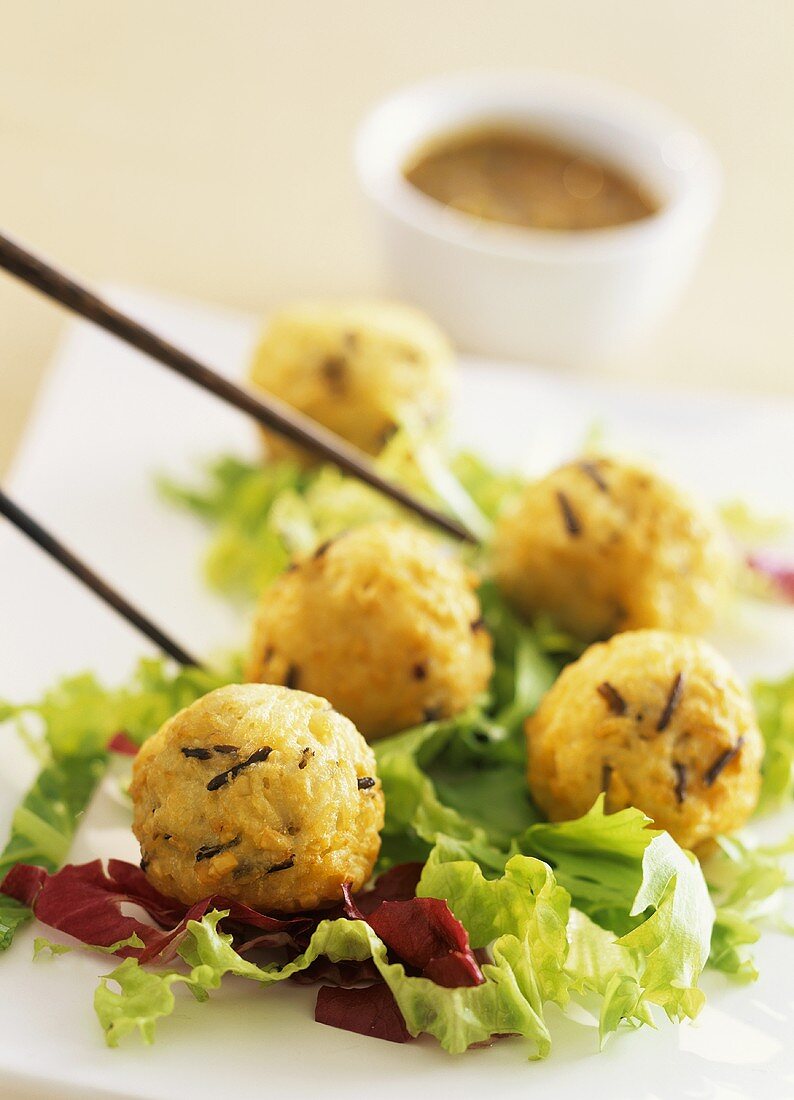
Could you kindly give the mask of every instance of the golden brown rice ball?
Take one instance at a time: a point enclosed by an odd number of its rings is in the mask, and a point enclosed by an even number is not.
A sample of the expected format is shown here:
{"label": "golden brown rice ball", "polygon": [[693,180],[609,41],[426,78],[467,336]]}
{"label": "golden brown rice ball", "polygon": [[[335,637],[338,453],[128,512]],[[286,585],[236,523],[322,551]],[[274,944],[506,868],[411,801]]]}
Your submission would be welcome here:
{"label": "golden brown rice ball", "polygon": [[328,698],[371,740],[431,719],[451,716],[465,709],[487,687],[492,670],[491,638],[483,626],[474,573],[448,554],[440,544],[416,527],[396,522],[382,522],[358,528],[320,547],[311,557],[297,563],[264,592],[255,626],[252,653],[246,674],[250,679],[296,686]]}
{"label": "golden brown rice ball", "polygon": [[694,848],[745,823],[757,805],[763,747],[752,704],[727,662],[707,643],[691,636],[647,630],[618,634],[609,641],[591,646],[580,659],[566,668],[526,724],[529,786],[535,802],[551,820],[567,820],[586,814],[602,790],[609,813],[635,805],[685,847]]}
{"label": "golden brown rice ball", "polygon": [[[266,327],[251,365],[251,382],[272,393],[372,455],[379,453],[399,425],[404,423],[418,433],[438,424],[445,416],[450,395],[453,370],[452,348],[442,331],[420,311],[394,302],[354,302],[346,304],[319,303],[294,306],[275,315]],[[271,456],[311,460],[307,453],[271,433],[265,434]]]}
{"label": "golden brown rice ball", "polygon": [[646,469],[609,458],[591,458],[566,464],[525,489],[515,509],[499,521],[494,543],[494,571],[501,589],[521,614],[530,619],[543,614],[585,642],[604,638],[618,631],[650,627],[698,634],[709,628],[718,606],[731,588],[732,564],[727,542],[717,523],[704,515],[679,490]]}
{"label": "golden brown rice ball", "polygon": [[342,900],[342,884],[350,881],[357,890],[368,881],[380,848],[379,832],[384,821],[384,800],[371,749],[348,719],[333,710],[325,699],[271,685],[233,685],[214,690],[174,716],[140,750],[133,768],[134,832],[141,845],[142,867],[156,889],[189,905],[215,892],[258,909],[286,912],[314,908]]}

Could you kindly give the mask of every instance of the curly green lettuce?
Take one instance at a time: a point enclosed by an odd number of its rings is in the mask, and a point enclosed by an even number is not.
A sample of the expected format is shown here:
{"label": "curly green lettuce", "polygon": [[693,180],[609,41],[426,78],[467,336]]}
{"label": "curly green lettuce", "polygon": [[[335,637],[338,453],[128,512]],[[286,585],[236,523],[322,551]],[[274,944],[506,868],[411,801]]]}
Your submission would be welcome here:
{"label": "curly green lettuce", "polygon": [[459,1053],[496,1035],[515,1034],[529,1040],[531,1057],[546,1057],[553,1041],[545,1008],[551,1003],[566,1011],[573,996],[599,999],[601,1042],[620,1027],[653,1024],[652,1005],[661,1005],[672,1019],[696,1016],[704,1000],[696,984],[706,960],[713,909],[693,862],[666,834],[651,833],[642,863],[640,888],[628,904],[627,919],[634,918],[634,931],[619,939],[571,907],[571,897],[545,861],[518,853],[507,860],[501,875],[488,880],[477,861],[458,859],[456,842],[440,841],[428,857],[418,888],[418,896],[444,899],[467,930],[472,947],[487,951],[489,961],[482,964],[483,984],[452,989],[406,973],[402,965],[389,961],[386,947],[367,923],[343,918],[321,922],[304,953],[290,962],[258,964],[240,956],[217,925],[223,914],[215,911],[190,924],[179,954],[186,967],[151,972],[130,958],[102,979],[95,996],[95,1009],[111,1047],[136,1030],[147,1043],[153,1040],[157,1022],[175,1011],[174,985],[184,984],[202,1002],[230,975],[271,986],[309,967],[321,954],[334,962],[372,960],[380,977],[389,988],[412,1036],[431,1034],[449,1053]]}
{"label": "curly green lettuce", "polygon": [[762,768],[763,778],[761,797],[761,807],[773,807],[790,798],[794,792],[794,674],[777,681],[760,681],[753,686],[753,696],[760,727],[765,743],[765,754]]}
{"label": "curly green lettuce", "polygon": [[786,857],[794,853],[794,835],[777,845],[764,845],[753,847],[737,838],[720,838],[717,851],[704,861],[704,871],[716,908],[716,919],[711,942],[710,966],[743,981],[753,981],[758,975],[750,949],[759,939],[764,927],[776,927],[791,932],[782,915],[783,891],[792,884],[786,865]]}
{"label": "curly green lettuce", "polygon": [[[246,598],[256,596],[280,574],[295,554],[309,552],[326,540],[362,524],[405,515],[398,506],[373,489],[326,464],[306,470],[289,461],[258,463],[223,455],[209,464],[199,487],[185,486],[165,477],[158,481],[164,499],[193,513],[211,528],[212,534],[204,565],[209,586],[229,595]],[[380,472],[402,483],[419,497],[446,509],[483,538],[488,538],[493,521],[514,496],[523,482],[515,475],[497,473],[476,456],[465,452],[449,458],[436,448],[417,443],[405,430],[394,435],[375,463]]]}

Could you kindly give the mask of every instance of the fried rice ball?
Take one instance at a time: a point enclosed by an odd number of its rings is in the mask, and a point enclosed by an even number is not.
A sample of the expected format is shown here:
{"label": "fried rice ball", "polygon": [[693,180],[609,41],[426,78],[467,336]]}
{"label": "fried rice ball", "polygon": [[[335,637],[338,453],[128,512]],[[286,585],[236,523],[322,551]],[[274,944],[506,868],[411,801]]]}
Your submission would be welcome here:
{"label": "fried rice ball", "polygon": [[535,802],[551,820],[569,820],[587,812],[603,790],[608,813],[635,805],[685,847],[695,848],[744,824],[758,803],[763,745],[751,701],[727,662],[703,639],[660,631],[646,630],[621,633],[605,643],[595,644],[563,671],[526,724],[529,787]]}
{"label": "fried rice ball", "polygon": [[328,701],[306,693],[270,685],[248,684],[218,688],[177,713],[141,748],[133,767],[134,832],[141,846],[142,865],[150,882],[160,891],[189,905],[215,892],[258,909],[285,912],[315,908],[342,900],[342,884],[350,881],[357,890],[369,880],[380,848],[379,832],[384,822],[384,801],[372,751],[350,721],[332,709]]}
{"label": "fried rice ball", "polygon": [[700,512],[688,498],[653,472],[612,458],[590,458],[566,464],[525,489],[515,509],[498,522],[494,543],[494,573],[504,595],[528,619],[547,614],[557,626],[586,642],[605,638],[621,630],[656,628],[700,634],[709,627],[717,609],[731,588],[732,562],[726,538],[716,522]]}
{"label": "fried rice ball", "polygon": [[299,687],[330,699],[335,707],[350,718],[368,739],[377,738],[431,719],[447,717],[464,710],[487,686],[492,672],[491,639],[482,622],[476,575],[448,553],[438,542],[414,526],[392,521],[362,526],[320,547],[312,556],[297,563],[264,592],[255,625],[252,652],[246,674],[249,679]]}
{"label": "fried rice ball", "polygon": [[[267,390],[370,454],[378,454],[400,424],[404,423],[417,432],[428,429],[443,419],[449,401],[453,370],[452,348],[442,331],[420,311],[396,302],[355,302],[344,304],[321,303],[300,305],[281,311],[268,323],[253,357],[250,373],[254,385]],[[274,434],[264,432],[270,455],[276,458],[290,457],[306,464],[312,461],[308,453]]]}

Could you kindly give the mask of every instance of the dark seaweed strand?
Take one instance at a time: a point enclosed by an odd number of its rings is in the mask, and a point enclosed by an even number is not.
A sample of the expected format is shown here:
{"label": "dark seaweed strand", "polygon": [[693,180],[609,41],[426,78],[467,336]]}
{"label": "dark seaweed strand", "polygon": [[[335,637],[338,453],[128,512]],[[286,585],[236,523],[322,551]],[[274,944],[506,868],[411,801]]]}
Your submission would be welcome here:
{"label": "dark seaweed strand", "polygon": [[561,491],[557,491],[556,495],[563,518],[567,532],[572,537],[576,537],[580,535],[582,531],[582,526],[566,494]]}
{"label": "dark seaweed strand", "polygon": [[206,760],[211,758],[212,753],[209,749],[198,747],[183,747],[180,752],[187,758],[194,758],[200,760]]}
{"label": "dark seaweed strand", "polygon": [[297,665],[292,664],[289,665],[285,675],[284,684],[287,688],[292,689],[297,688],[298,680],[300,671]]}
{"label": "dark seaweed strand", "polygon": [[379,442],[381,447],[385,447],[391,439],[395,436],[399,429],[399,426],[393,422],[389,422],[384,426],[379,435]]}
{"label": "dark seaweed strand", "polygon": [[744,742],[744,737],[740,736],[735,745],[721,754],[706,772],[704,776],[704,783],[707,787],[711,787],[725,768],[740,752]]}
{"label": "dark seaweed strand", "polygon": [[226,744],[217,744],[213,746],[214,752],[222,755],[235,753],[239,751],[237,746]]}
{"label": "dark seaweed strand", "polygon": [[656,727],[658,732],[662,732],[667,728],[680,701],[683,692],[684,680],[683,673],[678,672],[673,681],[663,710]]}
{"label": "dark seaweed strand", "polygon": [[480,617],[470,623],[470,629],[472,633],[476,633],[481,630],[485,627],[485,618],[481,615]]}
{"label": "dark seaweed strand", "polygon": [[289,869],[294,866],[296,857],[293,853],[283,861],[277,864],[272,865],[266,872],[268,875]]}
{"label": "dark seaweed strand", "polygon": [[601,790],[605,794],[608,790],[613,772],[613,768],[609,763],[604,763],[602,767]]}
{"label": "dark seaweed strand", "polygon": [[626,701],[619,691],[609,682],[606,681],[598,685],[597,690],[607,704],[612,713],[619,716],[625,714],[627,709],[627,705]]}
{"label": "dark seaweed strand", "polygon": [[579,469],[595,483],[599,490],[605,493],[609,491],[607,484],[595,463],[587,460],[583,460],[578,463]]}
{"label": "dark seaweed strand", "polygon": [[335,538],[329,538],[320,544],[315,550],[312,557],[316,560],[321,559],[327,552],[335,542]]}
{"label": "dark seaweed strand", "polygon": [[314,751],[309,747],[305,747],[302,751],[300,759],[297,767],[301,770],[305,769],[309,761],[309,759],[315,755]]}
{"label": "dark seaweed strand", "polygon": [[370,789],[375,786],[376,780],[372,777],[365,776],[357,778],[357,786],[359,790],[365,790]]}
{"label": "dark seaweed strand", "polygon": [[228,842],[215,845],[203,845],[195,852],[195,862],[201,862],[210,859],[240,844],[241,838],[238,836]]}
{"label": "dark seaweed strand", "polygon": [[411,670],[413,678],[420,681],[426,679],[428,674],[427,666],[425,662],[418,662],[413,665]]}
{"label": "dark seaweed strand", "polygon": [[266,761],[273,750],[267,746],[256,751],[247,759],[236,764],[212,778],[207,785],[206,789],[209,791],[215,791],[226,785],[235,778],[242,771],[252,765],[257,763]]}
{"label": "dark seaweed strand", "polygon": [[345,393],[347,386],[347,379],[348,369],[347,364],[344,358],[339,356],[330,356],[323,361],[321,368],[322,373],[330,390],[336,394],[341,395]]}
{"label": "dark seaweed strand", "polygon": [[679,762],[673,762],[672,766],[676,777],[674,788],[676,799],[679,805],[683,803],[686,797],[687,785],[687,773],[686,766]]}

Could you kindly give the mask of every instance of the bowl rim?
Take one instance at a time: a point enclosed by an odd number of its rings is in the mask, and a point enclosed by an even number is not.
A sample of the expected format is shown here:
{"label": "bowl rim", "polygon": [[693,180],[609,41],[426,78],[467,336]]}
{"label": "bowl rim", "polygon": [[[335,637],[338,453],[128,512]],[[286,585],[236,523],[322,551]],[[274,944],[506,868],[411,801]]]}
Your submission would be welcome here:
{"label": "bowl rim", "polygon": [[[374,104],[359,123],[354,137],[353,158],[360,185],[371,201],[407,227],[444,242],[478,253],[528,260],[563,263],[606,258],[655,246],[661,239],[694,229],[703,232],[716,215],[722,183],[720,164],[707,142],[685,121],[660,104],[616,84],[555,70],[533,69],[479,70],[437,76],[402,86]],[[374,162],[374,141],[382,120],[403,103],[419,97],[446,102],[457,93],[468,98],[479,89],[486,100],[490,94],[514,95],[516,107],[537,107],[539,93],[547,98],[557,114],[591,115],[620,128],[628,138],[646,142],[662,134],[685,136],[697,153],[693,163],[679,170],[679,192],[648,217],[622,225],[577,231],[536,229],[480,219],[437,202],[407,181],[402,172],[402,159],[395,158],[386,170]],[[415,145],[444,131],[430,123]],[[472,124],[484,122],[485,114],[469,111]],[[464,129],[467,121],[464,113],[456,125]],[[495,122],[500,111],[492,110],[490,114]]]}

